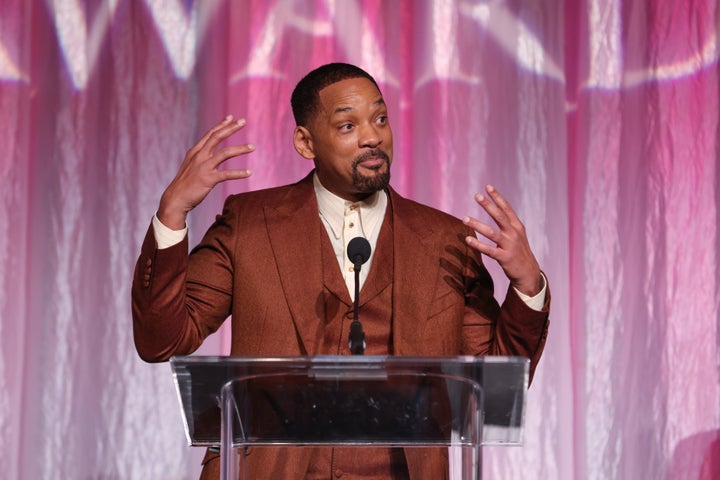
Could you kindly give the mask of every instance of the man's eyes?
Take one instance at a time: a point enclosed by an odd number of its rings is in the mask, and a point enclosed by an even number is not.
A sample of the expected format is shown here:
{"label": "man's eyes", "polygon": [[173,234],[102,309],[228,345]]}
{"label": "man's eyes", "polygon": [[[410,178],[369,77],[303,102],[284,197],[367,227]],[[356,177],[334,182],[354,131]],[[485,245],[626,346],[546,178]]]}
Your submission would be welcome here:
{"label": "man's eyes", "polygon": [[[354,128],[354,124],[350,122],[346,123],[343,123],[338,126],[338,130],[343,131],[350,131]],[[386,115],[380,115],[375,119],[375,123],[381,125],[386,125],[388,122],[388,116]]]}

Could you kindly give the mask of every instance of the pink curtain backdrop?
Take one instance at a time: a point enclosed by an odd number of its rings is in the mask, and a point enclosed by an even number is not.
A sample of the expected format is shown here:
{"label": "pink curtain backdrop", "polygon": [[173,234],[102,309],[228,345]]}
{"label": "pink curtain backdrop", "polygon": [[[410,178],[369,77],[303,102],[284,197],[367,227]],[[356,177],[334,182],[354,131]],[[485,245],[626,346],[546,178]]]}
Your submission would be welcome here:
{"label": "pink curtain backdrop", "polygon": [[[229,193],[283,184],[298,179],[312,167],[292,150],[289,93],[302,74],[327,61],[350,61],[372,71],[384,90],[397,143],[392,182],[401,193],[459,216],[480,214],[471,196],[492,182],[516,207],[553,289],[551,333],[529,397],[523,447],[485,449],[484,476],[499,479],[720,479],[720,382],[718,185],[719,9],[716,0],[421,1],[339,0],[294,1],[148,0],[4,0],[0,5],[0,419],[1,477],[12,479],[192,479],[198,474],[200,450],[187,448],[169,364],[147,365],[136,356],[132,340],[129,294],[133,264],[160,195],[188,149],[208,127],[229,113],[249,119],[237,140],[255,142],[258,152],[232,163],[254,169],[253,178],[220,187],[192,214],[190,240],[195,244]],[[200,353],[225,353],[228,332],[222,331],[210,338]],[[507,282],[489,261],[501,298]]]}

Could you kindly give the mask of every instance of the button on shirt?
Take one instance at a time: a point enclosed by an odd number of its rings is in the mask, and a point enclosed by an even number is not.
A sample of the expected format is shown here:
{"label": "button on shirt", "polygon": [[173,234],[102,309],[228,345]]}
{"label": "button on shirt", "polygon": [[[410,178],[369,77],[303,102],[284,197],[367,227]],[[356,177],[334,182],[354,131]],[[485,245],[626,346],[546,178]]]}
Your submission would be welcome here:
{"label": "button on shirt", "polygon": [[383,222],[388,203],[387,192],[379,191],[362,201],[356,202],[351,202],[338,197],[323,186],[315,173],[313,180],[320,216],[328,234],[351,299],[354,300],[355,289],[354,284],[354,266],[346,254],[347,244],[354,238],[360,236],[367,239],[371,247],[371,255],[367,262],[363,264],[360,273],[360,288],[364,284],[371,266],[381,226]]}

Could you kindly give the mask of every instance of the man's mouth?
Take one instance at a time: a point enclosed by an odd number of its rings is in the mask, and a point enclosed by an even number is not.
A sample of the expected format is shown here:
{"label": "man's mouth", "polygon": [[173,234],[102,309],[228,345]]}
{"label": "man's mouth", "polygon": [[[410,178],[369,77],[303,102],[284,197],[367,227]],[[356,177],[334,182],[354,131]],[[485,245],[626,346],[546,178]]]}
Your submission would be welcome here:
{"label": "man's mouth", "polygon": [[364,153],[355,159],[353,166],[357,168],[359,166],[370,169],[379,169],[384,164],[389,163],[389,158],[385,152],[376,149]]}
{"label": "man's mouth", "polygon": [[371,157],[373,158],[366,159],[360,162],[359,165],[363,167],[371,169],[375,169],[379,168],[384,164],[386,163],[385,159],[376,157]]}

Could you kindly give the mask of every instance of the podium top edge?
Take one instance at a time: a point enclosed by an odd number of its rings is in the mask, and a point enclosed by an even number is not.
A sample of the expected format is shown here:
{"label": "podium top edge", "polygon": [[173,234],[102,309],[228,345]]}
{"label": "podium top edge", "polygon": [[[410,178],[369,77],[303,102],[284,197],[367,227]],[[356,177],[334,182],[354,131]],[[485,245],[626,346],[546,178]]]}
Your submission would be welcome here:
{"label": "podium top edge", "polygon": [[317,365],[330,364],[360,365],[377,364],[391,364],[395,365],[414,364],[430,364],[451,363],[468,365],[493,364],[529,364],[530,360],[526,357],[512,356],[497,356],[493,355],[483,356],[375,356],[356,355],[338,356],[329,355],[307,356],[276,356],[272,357],[250,356],[212,356],[189,355],[185,356],[175,356],[170,359],[170,363],[174,365],[187,364],[200,364],[217,363],[242,365],[275,364],[313,364]]}

